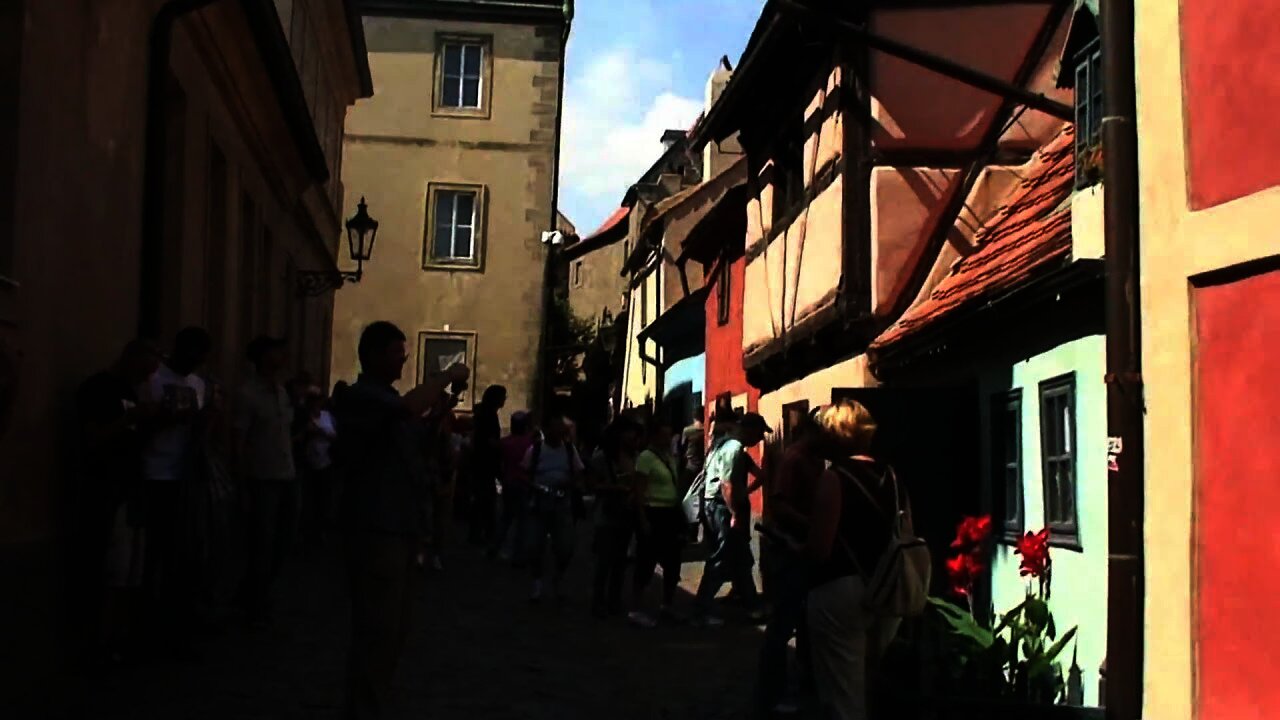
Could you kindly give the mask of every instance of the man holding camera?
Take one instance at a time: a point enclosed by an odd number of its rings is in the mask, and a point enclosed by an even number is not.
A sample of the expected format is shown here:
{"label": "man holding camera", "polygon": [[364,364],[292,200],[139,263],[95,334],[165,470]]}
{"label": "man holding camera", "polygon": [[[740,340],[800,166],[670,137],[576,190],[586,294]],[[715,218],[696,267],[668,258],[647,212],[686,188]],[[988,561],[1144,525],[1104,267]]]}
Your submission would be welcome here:
{"label": "man holding camera", "polygon": [[362,371],[357,381],[343,392],[336,408],[346,483],[345,518],[352,606],[352,633],[348,664],[347,719],[383,718],[396,667],[410,626],[415,562],[423,538],[429,533],[429,479],[423,439],[423,417],[449,403],[446,387],[464,388],[470,371],[459,365],[402,395],[394,387],[408,358],[405,334],[391,322],[374,322],[363,331],[357,348]]}

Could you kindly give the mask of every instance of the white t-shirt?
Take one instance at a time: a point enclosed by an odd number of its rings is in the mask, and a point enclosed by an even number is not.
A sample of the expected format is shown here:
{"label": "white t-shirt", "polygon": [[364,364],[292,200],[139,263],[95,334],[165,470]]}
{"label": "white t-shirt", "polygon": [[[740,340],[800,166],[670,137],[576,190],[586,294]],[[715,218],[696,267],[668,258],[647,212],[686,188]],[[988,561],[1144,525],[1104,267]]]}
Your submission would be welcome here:
{"label": "white t-shirt", "polygon": [[333,440],[336,435],[336,428],[334,420],[330,412],[323,409],[315,420],[315,424],[324,434],[314,434],[309,441],[306,448],[306,457],[309,467],[315,470],[325,470],[332,464],[331,455],[331,448]]}
{"label": "white t-shirt", "polygon": [[[533,472],[532,480],[534,484],[553,489],[567,488],[571,482],[569,444],[565,443],[557,448],[542,444],[536,469],[531,467],[533,463],[533,457],[538,445],[531,446],[521,463],[523,469]],[[578,473],[582,473],[585,469],[578,452],[572,452],[573,469]]]}
{"label": "white t-shirt", "polygon": [[[183,462],[193,439],[193,431],[190,422],[158,430],[152,437],[143,455],[144,478],[152,480],[177,480],[181,475]],[[141,385],[137,391],[142,402],[165,405],[174,408],[204,408],[206,388],[203,380],[195,375],[180,376],[166,365],[162,364],[149,380]]]}

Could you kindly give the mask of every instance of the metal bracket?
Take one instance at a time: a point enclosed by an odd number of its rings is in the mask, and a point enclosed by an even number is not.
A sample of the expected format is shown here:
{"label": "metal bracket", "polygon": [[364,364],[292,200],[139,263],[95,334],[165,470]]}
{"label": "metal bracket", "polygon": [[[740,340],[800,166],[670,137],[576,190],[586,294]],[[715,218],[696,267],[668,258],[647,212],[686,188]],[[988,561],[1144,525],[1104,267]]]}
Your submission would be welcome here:
{"label": "metal bracket", "polygon": [[360,281],[361,275],[360,271],[348,272],[310,271],[298,271],[297,276],[297,294],[302,297],[315,297],[339,289],[346,283],[355,283]]}

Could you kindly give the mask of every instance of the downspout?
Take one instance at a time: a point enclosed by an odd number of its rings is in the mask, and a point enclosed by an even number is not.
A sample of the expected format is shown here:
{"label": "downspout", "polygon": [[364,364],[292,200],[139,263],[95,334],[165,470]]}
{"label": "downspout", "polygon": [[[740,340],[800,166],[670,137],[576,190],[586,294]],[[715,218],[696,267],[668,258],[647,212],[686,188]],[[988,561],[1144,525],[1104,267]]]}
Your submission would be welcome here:
{"label": "downspout", "polygon": [[[561,260],[560,246],[549,244],[543,271],[543,292],[542,297],[543,319],[540,331],[533,387],[535,395],[531,400],[531,408],[536,416],[541,414],[553,391],[550,351],[549,321],[554,311],[555,296],[553,282],[557,278],[556,266]],[[563,108],[568,40],[573,18],[573,0],[566,0],[563,10],[564,25],[560,42],[560,60],[558,69],[556,114],[552,164],[552,198],[548,232],[556,232],[558,223],[559,213],[558,207],[560,182],[560,157],[562,141]]]}
{"label": "downspout", "polygon": [[1112,458],[1108,486],[1109,527],[1106,710],[1108,720],[1139,720],[1143,710],[1144,613],[1144,406],[1141,352],[1138,177],[1134,20],[1134,0],[1102,0],[1100,24],[1104,79],[1104,117],[1102,121],[1106,283],[1106,371],[1109,444]]}
{"label": "downspout", "polygon": [[173,30],[177,22],[185,16],[219,0],[169,0],[156,14],[151,24],[148,40],[147,79],[144,140],[143,197],[139,310],[139,337],[158,337],[160,329],[160,300],[162,295],[165,206],[165,153],[168,97],[167,86]]}

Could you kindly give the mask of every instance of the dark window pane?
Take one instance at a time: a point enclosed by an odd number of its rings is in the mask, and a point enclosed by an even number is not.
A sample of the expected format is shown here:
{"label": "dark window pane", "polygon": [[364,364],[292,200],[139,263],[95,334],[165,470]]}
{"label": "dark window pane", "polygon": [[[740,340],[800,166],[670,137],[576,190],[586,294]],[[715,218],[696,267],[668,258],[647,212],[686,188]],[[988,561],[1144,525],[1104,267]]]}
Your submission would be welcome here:
{"label": "dark window pane", "polygon": [[462,74],[464,46],[453,44],[448,44],[444,46],[444,74],[447,76],[458,76]]}
{"label": "dark window pane", "polygon": [[441,104],[446,107],[457,107],[461,106],[461,92],[460,81],[457,77],[445,76],[443,83]]}
{"label": "dark window pane", "polygon": [[462,98],[461,107],[477,108],[480,107],[480,82],[479,78],[464,78],[462,81]]}
{"label": "dark window pane", "polygon": [[471,259],[473,256],[472,245],[473,231],[471,227],[467,226],[456,226],[454,233],[454,256],[458,259]]}
{"label": "dark window pane", "polygon": [[480,73],[482,65],[482,46],[478,45],[469,45],[465,47],[463,67],[462,70],[465,75],[473,77],[478,77]]}
{"label": "dark window pane", "polygon": [[475,196],[471,193],[460,192],[449,194],[457,199],[454,208],[453,218],[456,224],[469,226],[473,225]]}
{"label": "dark window pane", "polygon": [[433,258],[444,260],[451,258],[452,244],[452,228],[450,224],[446,222],[444,223],[438,223],[435,227],[433,243]]}

